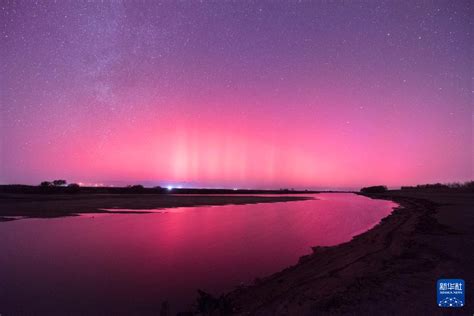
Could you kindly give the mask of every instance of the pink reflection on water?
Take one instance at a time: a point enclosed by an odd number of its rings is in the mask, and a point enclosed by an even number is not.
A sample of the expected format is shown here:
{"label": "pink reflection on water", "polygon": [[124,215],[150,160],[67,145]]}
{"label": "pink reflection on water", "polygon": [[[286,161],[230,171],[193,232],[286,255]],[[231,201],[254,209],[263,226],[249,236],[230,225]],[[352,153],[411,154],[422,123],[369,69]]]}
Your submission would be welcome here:
{"label": "pink reflection on water", "polygon": [[395,204],[389,201],[375,200],[351,194],[317,194],[318,200],[261,204],[195,207],[160,210],[166,213],[132,214],[105,214],[94,216],[53,219],[31,219],[0,223],[0,237],[1,243],[0,270],[3,274],[0,286],[0,300],[4,312],[20,310],[21,306],[27,306],[36,311],[63,311],[149,312],[156,312],[162,301],[168,300],[173,309],[184,308],[194,300],[198,288],[217,294],[227,291],[242,283],[249,283],[255,278],[271,274],[297,262],[299,257],[312,251],[309,247],[333,245],[347,241],[353,236],[370,228],[390,213]]}

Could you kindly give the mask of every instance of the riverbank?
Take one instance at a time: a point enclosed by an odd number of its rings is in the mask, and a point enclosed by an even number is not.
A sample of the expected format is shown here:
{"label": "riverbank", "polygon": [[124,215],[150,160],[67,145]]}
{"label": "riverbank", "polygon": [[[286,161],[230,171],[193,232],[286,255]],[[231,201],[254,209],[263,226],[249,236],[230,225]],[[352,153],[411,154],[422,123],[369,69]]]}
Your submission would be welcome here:
{"label": "riverbank", "polygon": [[116,213],[113,211],[108,211],[104,209],[126,209],[133,210],[133,213],[140,213],[135,210],[160,209],[181,207],[222,205],[233,204],[244,204],[267,203],[307,200],[313,198],[301,196],[284,196],[280,195],[274,196],[242,196],[238,195],[230,196],[206,195],[182,195],[160,194],[40,194],[22,194],[0,193],[0,222],[18,219],[18,217],[51,218],[50,217],[72,216],[84,213]]}
{"label": "riverbank", "polygon": [[[313,254],[301,258],[298,264],[263,279],[257,279],[253,285],[241,287],[217,299],[201,297],[201,309],[216,315],[232,314],[243,315],[365,315],[372,314],[395,315],[440,315],[447,311],[436,306],[436,280],[442,278],[464,278],[468,290],[474,282],[474,254],[474,201],[472,193],[444,192],[412,192],[390,191],[384,194],[373,194],[368,197],[393,200],[401,205],[372,230],[355,237],[349,242],[333,247],[315,247]],[[465,308],[449,310],[453,314],[472,314],[474,301],[468,291]]]}

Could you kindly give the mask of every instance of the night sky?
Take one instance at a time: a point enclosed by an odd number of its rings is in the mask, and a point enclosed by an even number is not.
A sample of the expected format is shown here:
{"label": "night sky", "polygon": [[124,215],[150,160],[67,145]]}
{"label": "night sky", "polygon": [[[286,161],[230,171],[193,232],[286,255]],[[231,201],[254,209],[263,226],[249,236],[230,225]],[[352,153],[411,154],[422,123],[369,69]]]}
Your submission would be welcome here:
{"label": "night sky", "polygon": [[37,184],[41,181],[59,178],[82,183],[205,186],[209,187],[304,188],[349,188],[374,184],[397,185],[468,180],[473,178],[473,69],[472,55],[473,6],[471,1],[346,1],[342,2],[316,1],[201,2],[195,1],[111,1],[97,2],[75,1],[3,1],[1,5],[1,37],[0,182]]}

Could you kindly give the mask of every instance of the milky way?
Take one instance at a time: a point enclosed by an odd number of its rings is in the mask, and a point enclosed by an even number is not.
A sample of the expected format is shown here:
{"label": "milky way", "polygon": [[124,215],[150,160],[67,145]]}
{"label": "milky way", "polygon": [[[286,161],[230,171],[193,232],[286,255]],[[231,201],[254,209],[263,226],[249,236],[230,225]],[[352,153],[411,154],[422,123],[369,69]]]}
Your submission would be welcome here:
{"label": "milky way", "polygon": [[470,1],[421,1],[333,2],[323,1],[237,2],[155,1],[97,2],[75,1],[17,2],[1,1],[1,70],[0,183],[37,183],[42,180],[58,178],[87,183],[122,184],[132,183],[220,187],[247,187],[348,188],[381,183],[393,186],[416,183],[461,181],[473,178],[472,46],[473,10]]}

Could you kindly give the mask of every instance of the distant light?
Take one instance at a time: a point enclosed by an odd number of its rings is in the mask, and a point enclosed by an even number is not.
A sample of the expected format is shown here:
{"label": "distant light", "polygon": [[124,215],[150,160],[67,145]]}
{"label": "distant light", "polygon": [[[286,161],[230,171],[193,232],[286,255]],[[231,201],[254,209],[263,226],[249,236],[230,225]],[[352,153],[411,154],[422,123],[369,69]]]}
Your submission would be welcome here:
{"label": "distant light", "polygon": [[172,190],[173,188],[173,186],[169,185],[171,186],[167,186],[168,191],[169,190]]}
{"label": "distant light", "polygon": [[237,188],[233,188],[234,191],[239,190]]}

